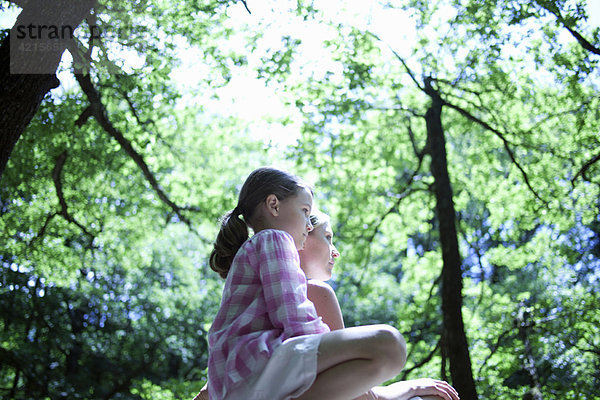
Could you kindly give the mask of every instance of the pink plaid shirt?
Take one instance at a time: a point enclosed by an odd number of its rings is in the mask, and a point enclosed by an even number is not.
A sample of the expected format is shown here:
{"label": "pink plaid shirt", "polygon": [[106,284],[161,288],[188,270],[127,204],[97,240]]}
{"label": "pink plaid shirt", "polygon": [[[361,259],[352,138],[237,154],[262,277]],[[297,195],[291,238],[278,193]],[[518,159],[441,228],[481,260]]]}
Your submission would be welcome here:
{"label": "pink plaid shirt", "polygon": [[285,340],[292,337],[303,335],[328,332],[329,328],[317,315],[314,305],[308,299],[305,273],[299,268],[299,257],[292,236],[283,231],[268,229],[259,232],[245,242],[237,253],[227,277],[219,310],[209,332],[209,361],[208,366],[209,396],[210,400],[222,400],[230,389],[239,382],[249,377],[258,368],[262,368],[275,349]]}

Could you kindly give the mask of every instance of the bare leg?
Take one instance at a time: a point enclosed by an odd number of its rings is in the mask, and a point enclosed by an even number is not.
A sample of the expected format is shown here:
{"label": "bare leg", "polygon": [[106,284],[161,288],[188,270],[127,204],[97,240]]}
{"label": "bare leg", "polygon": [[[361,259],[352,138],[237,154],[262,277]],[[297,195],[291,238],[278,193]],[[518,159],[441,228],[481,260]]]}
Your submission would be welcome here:
{"label": "bare leg", "polygon": [[356,398],[369,390],[374,386],[394,377],[400,372],[406,361],[406,344],[399,332],[394,328],[384,325],[375,325],[343,329],[324,334],[319,349],[317,372],[317,378],[309,390],[298,399],[313,399],[344,400]]}

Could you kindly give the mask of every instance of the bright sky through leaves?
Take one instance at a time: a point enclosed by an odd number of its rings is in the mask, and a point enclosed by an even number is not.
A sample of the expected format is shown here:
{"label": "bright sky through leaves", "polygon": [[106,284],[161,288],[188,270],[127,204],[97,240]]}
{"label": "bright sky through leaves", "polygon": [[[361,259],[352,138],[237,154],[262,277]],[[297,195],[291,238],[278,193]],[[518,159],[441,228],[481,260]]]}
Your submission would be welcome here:
{"label": "bright sky through leaves", "polygon": [[[298,116],[296,111],[284,104],[279,93],[257,78],[253,71],[262,61],[252,54],[248,55],[249,65],[234,69],[234,74],[229,84],[217,91],[217,98],[208,97],[196,88],[207,72],[206,67],[195,62],[200,56],[199,50],[188,46],[182,40],[180,54],[182,65],[171,74],[185,94],[183,104],[203,104],[207,112],[225,116],[234,116],[248,123],[250,134],[273,144],[286,146],[295,143],[299,134]],[[249,14],[241,2],[228,8],[230,27],[246,26],[250,29],[264,29],[264,36],[260,43],[263,49],[280,47],[280,38],[287,34],[295,34],[304,39],[301,51],[303,61],[322,64],[328,54],[320,54],[322,41],[329,35],[324,27],[293,17],[294,2],[277,2],[247,2],[252,14]],[[408,56],[411,48],[414,44],[414,25],[405,11],[385,9],[376,1],[359,1],[355,0],[333,1],[317,1],[315,7],[323,12],[327,18],[373,32],[402,56]],[[74,87],[75,82],[68,70],[71,60],[70,54],[65,53],[61,67],[64,71],[59,74],[63,89]],[[13,7],[0,13],[0,29],[10,28],[15,22],[19,12],[19,8]],[[589,21],[591,26],[600,26],[600,1],[590,0],[588,4]],[[237,32],[237,38],[223,45],[242,52],[245,43],[244,32]],[[133,53],[124,56],[132,66],[140,64],[143,60]],[[284,126],[276,121],[285,116],[291,117],[292,122]],[[330,71],[335,72],[335,66],[329,66]],[[320,68],[329,69],[325,63]]]}

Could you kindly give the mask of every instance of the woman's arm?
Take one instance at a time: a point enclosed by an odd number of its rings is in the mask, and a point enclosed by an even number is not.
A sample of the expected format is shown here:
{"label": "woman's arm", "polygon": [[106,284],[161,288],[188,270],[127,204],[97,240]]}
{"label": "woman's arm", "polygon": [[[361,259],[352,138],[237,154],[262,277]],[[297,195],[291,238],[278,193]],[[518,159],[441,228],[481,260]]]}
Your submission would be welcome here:
{"label": "woman's arm", "polygon": [[459,396],[455,389],[445,381],[437,380],[426,378],[395,382],[387,386],[380,386],[373,388],[371,392],[375,395],[375,399],[415,400],[459,400]]}
{"label": "woman's arm", "polygon": [[[416,379],[418,380],[403,381],[387,386],[378,386],[354,400],[385,400],[389,399],[432,400],[458,399],[458,395],[454,389],[446,382],[429,379]],[[309,280],[307,286],[307,297],[315,306],[317,313],[329,327],[331,331],[345,328],[342,314],[336,294],[332,287],[328,284],[322,281],[316,280]]]}
{"label": "woman's arm", "polygon": [[342,329],[345,327],[339,303],[335,292],[331,286],[323,281],[315,280],[309,280],[307,284],[307,297],[314,305],[318,316],[322,317],[324,323],[328,325],[331,331]]}

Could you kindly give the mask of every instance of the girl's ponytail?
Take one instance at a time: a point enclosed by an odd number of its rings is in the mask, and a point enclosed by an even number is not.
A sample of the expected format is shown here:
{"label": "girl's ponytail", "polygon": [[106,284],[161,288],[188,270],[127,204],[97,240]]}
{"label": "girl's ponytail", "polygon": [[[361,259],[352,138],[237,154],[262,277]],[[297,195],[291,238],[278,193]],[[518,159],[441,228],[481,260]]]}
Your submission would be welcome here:
{"label": "girl's ponytail", "polygon": [[222,278],[226,278],[234,257],[241,246],[249,237],[248,225],[241,218],[241,212],[237,207],[226,214],[221,218],[221,227],[214,244],[214,248],[210,256],[210,267],[219,274]]}

